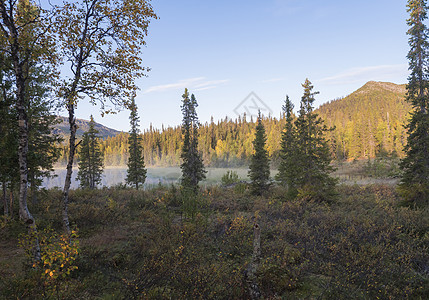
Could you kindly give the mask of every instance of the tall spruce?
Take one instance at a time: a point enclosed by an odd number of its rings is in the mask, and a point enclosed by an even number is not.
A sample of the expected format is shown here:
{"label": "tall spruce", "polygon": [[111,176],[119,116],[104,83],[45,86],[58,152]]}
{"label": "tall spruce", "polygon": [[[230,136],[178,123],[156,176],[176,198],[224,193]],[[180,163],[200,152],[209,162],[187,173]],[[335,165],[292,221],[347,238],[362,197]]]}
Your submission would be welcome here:
{"label": "tall spruce", "polygon": [[260,195],[264,192],[268,190],[270,183],[270,167],[269,162],[268,153],[266,149],[266,143],[267,139],[264,127],[262,123],[262,116],[259,110],[257,121],[256,129],[255,138],[253,142],[254,153],[251,158],[248,175],[251,180],[251,190],[253,194]]}
{"label": "tall spruce", "polygon": [[59,123],[58,117],[54,115],[55,105],[52,101],[52,96],[49,84],[49,73],[42,68],[32,68],[27,90],[27,94],[28,129],[29,148],[28,159],[28,181],[30,185],[31,196],[33,203],[36,202],[38,189],[42,184],[44,178],[53,177],[54,165],[60,155],[60,150],[58,146],[63,140],[61,136],[53,131],[53,126]]}
{"label": "tall spruce", "polygon": [[328,175],[334,170],[330,165],[331,159],[329,146],[325,137],[327,132],[331,130],[327,128],[323,121],[314,110],[313,104],[315,100],[314,96],[319,92],[313,92],[313,86],[307,78],[303,85],[304,93],[301,99],[299,115],[295,122],[296,130],[296,150],[294,172],[296,169],[296,185],[299,192],[302,196],[308,197],[317,200],[330,200],[334,195],[334,188],[337,181]]}
{"label": "tall spruce", "polygon": [[407,21],[409,28],[408,32],[410,49],[408,55],[410,75],[408,79],[407,90],[407,100],[413,107],[410,120],[406,127],[408,134],[407,143],[404,149],[407,156],[401,162],[401,168],[403,172],[399,188],[402,195],[406,200],[418,205],[422,204],[429,203],[429,116],[428,111],[429,107],[428,60],[428,51],[429,47],[428,38],[428,29],[424,23],[427,18],[427,5],[425,0],[409,0],[407,6],[410,17]]}
{"label": "tall spruce", "polygon": [[185,188],[190,189],[196,192],[198,188],[198,183],[202,180],[206,178],[205,173],[206,173],[201,154],[198,149],[198,129],[200,125],[197,117],[196,108],[198,105],[195,96],[192,94],[189,99],[188,89],[187,88],[182,96],[182,104],[181,108],[183,117],[182,124],[183,143],[181,156],[182,162],[181,166],[182,174],[182,186]]}
{"label": "tall spruce", "polygon": [[17,114],[15,107],[15,97],[12,89],[13,83],[13,79],[9,67],[7,67],[7,59],[0,51],[0,121],[0,180],[2,187],[2,194],[4,211],[4,215],[8,217],[11,212],[13,207],[9,208],[9,201],[7,197],[7,189],[13,190],[13,186],[16,186],[19,181],[18,146],[18,127],[16,123]]}
{"label": "tall spruce", "polygon": [[296,154],[296,129],[294,124],[293,107],[294,107],[288,96],[286,96],[285,104],[282,107],[284,115],[286,122],[285,126],[282,132],[281,141],[280,158],[280,162],[277,175],[275,179],[288,188],[288,193],[293,196],[296,195],[296,184],[297,172],[296,163],[297,159]]}
{"label": "tall spruce", "polygon": [[129,142],[129,155],[126,182],[131,185],[135,187],[138,191],[140,183],[142,186],[145,182],[147,171],[145,168],[144,160],[143,151],[141,143],[141,138],[139,128],[139,118],[137,112],[137,107],[135,103],[135,99],[133,97],[130,108],[130,123],[131,129],[129,133],[128,144]]}
{"label": "tall spruce", "polygon": [[103,171],[103,154],[100,150],[98,131],[95,128],[95,123],[92,115],[91,114],[89,125],[89,129],[83,135],[79,151],[78,174],[76,180],[80,180],[80,187],[86,189],[95,189],[97,185],[101,182],[101,178]]}

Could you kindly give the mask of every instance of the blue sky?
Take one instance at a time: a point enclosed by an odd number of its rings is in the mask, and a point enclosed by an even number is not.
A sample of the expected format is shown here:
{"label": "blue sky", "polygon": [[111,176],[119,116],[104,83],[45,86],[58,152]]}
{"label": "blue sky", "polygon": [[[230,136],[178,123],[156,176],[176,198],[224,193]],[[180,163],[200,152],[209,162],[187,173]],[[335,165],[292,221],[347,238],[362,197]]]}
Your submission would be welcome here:
{"label": "blue sky", "polygon": [[[326,102],[349,94],[370,80],[406,83],[408,74],[406,57],[408,50],[405,0],[362,0],[358,1],[320,0],[268,0],[262,1],[246,0],[153,0],[152,4],[160,19],[151,22],[147,39],[147,45],[142,54],[143,64],[151,68],[148,77],[137,80],[140,90],[136,98],[141,122],[141,129],[148,128],[150,123],[155,127],[179,125],[181,121],[181,96],[186,86],[196,96],[199,106],[197,111],[201,122],[210,121],[211,115],[216,120],[226,117],[233,118],[243,111],[243,106],[236,108],[251,92],[255,93],[272,112],[275,117],[279,116],[286,93],[298,109],[302,92],[301,84],[308,78],[320,94],[316,96],[316,106]],[[87,119],[92,112],[96,121],[112,128],[129,131],[128,110],[101,118],[98,108],[81,101],[77,108],[77,117]]]}

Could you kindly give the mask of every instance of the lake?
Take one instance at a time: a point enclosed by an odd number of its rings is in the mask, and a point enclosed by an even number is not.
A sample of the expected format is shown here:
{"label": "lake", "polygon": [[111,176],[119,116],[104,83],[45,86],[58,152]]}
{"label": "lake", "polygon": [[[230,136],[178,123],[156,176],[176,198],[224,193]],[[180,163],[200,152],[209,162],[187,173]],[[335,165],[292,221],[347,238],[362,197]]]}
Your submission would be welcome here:
{"label": "lake", "polygon": [[[173,183],[178,183],[181,176],[181,171],[179,167],[155,167],[151,168],[147,168],[147,176],[145,184],[145,187],[152,187],[160,183],[166,185]],[[248,170],[243,168],[206,168],[207,172],[206,177],[208,178],[201,183],[203,185],[211,185],[219,183],[223,175],[229,170],[236,171],[241,181],[242,180],[248,180],[247,174]],[[116,185],[120,183],[125,183],[127,167],[105,167],[100,186],[106,186],[108,187]],[[56,177],[43,180],[42,187],[48,188],[59,187],[63,189],[66,172],[65,166],[64,168],[55,169],[55,173]],[[74,189],[78,188],[79,184],[76,180],[77,170],[77,167],[73,169],[72,183],[71,188]]]}

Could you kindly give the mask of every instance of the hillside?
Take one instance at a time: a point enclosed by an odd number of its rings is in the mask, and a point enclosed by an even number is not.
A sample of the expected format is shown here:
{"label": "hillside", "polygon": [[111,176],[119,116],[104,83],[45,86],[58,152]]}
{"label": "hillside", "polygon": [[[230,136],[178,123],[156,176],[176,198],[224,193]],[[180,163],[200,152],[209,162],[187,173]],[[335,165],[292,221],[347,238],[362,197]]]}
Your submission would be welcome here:
{"label": "hillside", "polygon": [[[53,132],[61,135],[65,137],[69,137],[69,128],[68,117],[58,116],[61,122],[55,126]],[[99,130],[99,135],[103,138],[111,137],[115,136],[121,132],[116,130],[115,130],[98,123],[95,123],[95,129]],[[76,119],[76,123],[78,127],[77,132],[77,137],[80,139],[84,132],[89,129],[89,120]]]}
{"label": "hillside", "polygon": [[[408,113],[411,108],[409,104],[405,102],[405,85],[399,85],[383,82],[369,82],[346,97],[328,102],[316,110],[325,121],[328,126],[336,128],[329,135],[331,150],[334,159],[355,159],[373,157],[380,155],[403,155],[402,150],[406,140],[406,132],[403,126],[406,122]],[[204,161],[207,166],[220,167],[247,166],[249,158],[253,150],[252,142],[254,138],[255,124],[244,119],[233,120],[226,118],[217,122],[204,123],[200,128],[199,146],[202,152]],[[170,127],[160,130],[151,128],[143,132],[142,138],[146,165],[151,166],[176,166],[180,164],[180,156],[182,136],[180,127]],[[102,145],[106,166],[125,165],[128,159],[128,133],[123,133],[98,125],[99,130],[104,138]],[[284,119],[279,120],[271,117],[263,120],[267,135],[267,150],[275,167],[279,156],[281,132],[284,126]],[[86,128],[87,121],[79,120],[79,131],[80,135]],[[65,163],[64,158],[68,151],[64,148],[61,163]],[[279,107],[284,103],[279,98]]]}
{"label": "hillside", "polygon": [[333,140],[332,149],[337,158],[350,158],[373,157],[379,154],[393,154],[402,155],[402,150],[406,140],[406,132],[403,126],[406,122],[407,117],[411,107],[405,100],[405,85],[398,85],[391,83],[370,81],[362,87],[348,96],[322,105],[317,111],[326,122],[328,126],[335,126],[336,128],[330,137]]}

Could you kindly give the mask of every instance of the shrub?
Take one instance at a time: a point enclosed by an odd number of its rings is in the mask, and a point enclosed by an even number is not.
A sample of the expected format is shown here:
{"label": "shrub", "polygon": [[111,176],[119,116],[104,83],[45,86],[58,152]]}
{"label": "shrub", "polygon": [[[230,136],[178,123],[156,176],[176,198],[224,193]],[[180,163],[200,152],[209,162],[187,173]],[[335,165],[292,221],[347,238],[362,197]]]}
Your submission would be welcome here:
{"label": "shrub", "polygon": [[[19,244],[24,250],[29,263],[28,267],[35,270],[35,278],[43,290],[43,294],[47,293],[48,297],[56,293],[58,298],[59,289],[60,285],[70,276],[71,272],[77,269],[75,261],[79,253],[79,243],[77,231],[73,230],[70,236],[60,235],[50,229],[46,229],[37,233],[33,232],[21,236]],[[34,260],[34,241],[38,238],[41,260]]]}
{"label": "shrub", "polygon": [[222,176],[221,181],[222,185],[226,185],[225,186],[237,183],[239,182],[239,179],[238,175],[236,171],[229,170]]}

